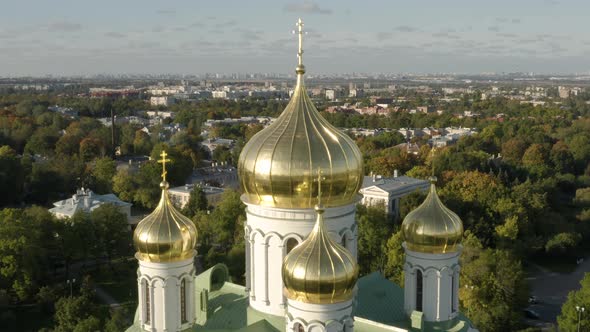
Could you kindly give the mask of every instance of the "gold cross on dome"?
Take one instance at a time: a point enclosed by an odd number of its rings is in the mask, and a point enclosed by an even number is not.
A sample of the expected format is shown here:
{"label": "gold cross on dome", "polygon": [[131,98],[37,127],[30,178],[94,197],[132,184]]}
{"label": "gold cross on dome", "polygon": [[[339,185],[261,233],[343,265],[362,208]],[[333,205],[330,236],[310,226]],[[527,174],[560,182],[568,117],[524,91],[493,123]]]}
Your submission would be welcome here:
{"label": "gold cross on dome", "polygon": [[322,192],[321,190],[322,180],[325,180],[325,177],[322,176],[323,172],[319,166],[317,172],[318,176],[317,180],[318,184],[318,193],[317,197],[318,201],[318,205],[321,206],[321,198]]}
{"label": "gold cross on dome", "polygon": [[300,17],[297,22],[296,25],[298,28],[298,37],[299,41],[298,50],[298,57],[299,63],[297,64],[302,65],[303,63],[302,59],[303,51],[303,36],[304,32],[303,29],[304,24]]}
{"label": "gold cross on dome", "polygon": [[166,166],[166,162],[170,162],[171,160],[166,158],[168,155],[165,151],[164,149],[160,155],[163,158],[159,160],[158,159],[158,163],[162,163],[163,170],[162,173],[162,177],[163,181],[166,181],[166,173],[167,175]]}

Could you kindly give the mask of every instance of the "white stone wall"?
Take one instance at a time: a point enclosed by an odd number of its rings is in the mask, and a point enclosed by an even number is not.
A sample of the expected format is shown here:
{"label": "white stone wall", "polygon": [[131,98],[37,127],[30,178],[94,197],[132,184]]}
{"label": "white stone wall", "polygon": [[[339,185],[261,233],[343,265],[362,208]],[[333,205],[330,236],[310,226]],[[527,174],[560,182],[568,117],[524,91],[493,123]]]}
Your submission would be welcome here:
{"label": "white stone wall", "polygon": [[[283,260],[286,254],[286,243],[290,238],[294,238],[300,243],[306,238],[313,228],[316,220],[316,212],[312,209],[284,209],[264,207],[246,203],[247,221],[245,227],[246,253],[246,286],[250,296],[250,306],[259,311],[274,315],[281,316],[285,315],[286,299],[283,294],[283,285],[281,272]],[[355,217],[356,205],[352,204],[346,206],[331,208],[326,208],[324,215],[325,224],[329,232],[337,242],[342,243],[342,237],[346,238],[346,246],[353,256],[357,256],[357,233]]]}
{"label": "white stone wall", "polygon": [[352,332],[354,323],[352,312],[353,305],[351,300],[338,303],[328,304],[313,304],[290,300],[287,300],[288,304],[288,311],[286,317],[286,332],[300,332],[299,326],[301,326],[305,332]]}
{"label": "white stone wall", "polygon": [[[406,261],[404,267],[405,276],[404,293],[404,307],[407,314],[411,315],[412,311],[416,310],[416,285],[417,271],[420,270],[423,276],[423,308],[424,320],[434,322],[446,321],[454,318],[458,313],[459,302],[458,298],[459,282],[459,258],[462,248],[461,246],[456,252],[441,254],[429,254],[416,252],[408,249],[404,242],[403,246],[405,251]],[[453,286],[453,275],[455,278],[455,282]]]}
{"label": "white stone wall", "polygon": [[[166,331],[170,332],[183,330],[193,326],[195,319],[194,279],[195,271],[193,257],[183,261],[168,263],[161,263],[147,262],[139,260],[138,279],[138,294],[139,304],[138,304],[140,324],[143,330],[155,332]],[[185,283],[186,318],[188,320],[184,323],[181,322],[181,285],[183,279]],[[146,321],[147,315],[147,309],[145,300],[144,285],[145,281],[147,284],[147,290],[150,296],[149,306],[150,316],[149,322]]]}

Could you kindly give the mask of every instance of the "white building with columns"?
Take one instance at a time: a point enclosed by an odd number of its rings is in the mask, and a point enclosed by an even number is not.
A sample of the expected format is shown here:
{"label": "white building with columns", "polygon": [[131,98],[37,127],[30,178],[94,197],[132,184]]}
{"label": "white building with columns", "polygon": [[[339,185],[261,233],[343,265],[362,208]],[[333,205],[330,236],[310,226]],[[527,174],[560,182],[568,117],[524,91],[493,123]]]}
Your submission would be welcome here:
{"label": "white building with columns", "polygon": [[[322,117],[308,96],[304,83],[303,46],[303,22],[296,23],[299,29],[299,43],[296,87],[289,103],[276,121],[252,137],[243,149],[238,162],[238,173],[247,219],[244,226],[245,258],[245,285],[232,284],[227,268],[219,264],[195,276],[192,262],[196,237],[186,219],[179,216],[167,197],[167,186],[163,191],[162,201],[154,213],[158,216],[141,222],[134,236],[140,266],[138,272],[139,304],[134,323],[127,331],[250,331],[333,332],[476,331],[469,320],[457,310],[457,272],[462,228],[458,229],[441,244],[437,236],[423,231],[422,225],[428,225],[427,230],[437,230],[448,225],[450,211],[444,207],[433,189],[423,205],[411,214],[417,217],[404,222],[406,257],[406,290],[400,287],[377,272],[358,278],[356,206],[362,197],[359,193],[364,177],[362,156],[354,141]],[[160,229],[173,229],[173,238],[169,237]],[[162,211],[175,218],[163,218]],[[434,200],[439,209],[429,207]]]}

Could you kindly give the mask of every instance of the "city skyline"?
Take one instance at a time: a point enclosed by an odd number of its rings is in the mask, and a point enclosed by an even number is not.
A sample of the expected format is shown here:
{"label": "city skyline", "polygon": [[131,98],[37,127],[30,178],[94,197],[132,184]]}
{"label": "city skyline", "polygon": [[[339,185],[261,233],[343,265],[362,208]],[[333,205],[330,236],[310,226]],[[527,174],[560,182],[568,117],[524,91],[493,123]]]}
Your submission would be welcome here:
{"label": "city skyline", "polygon": [[200,2],[178,1],[171,3],[147,1],[84,3],[62,0],[49,3],[6,3],[0,17],[0,76],[83,75],[106,74],[200,74],[209,72],[240,73],[262,72],[289,73],[296,63],[296,37],[291,33],[299,16],[306,22],[306,65],[312,74],[396,72],[446,72],[469,73],[495,72],[582,73],[590,71],[586,58],[590,53],[590,37],[583,35],[589,25],[582,15],[590,8],[590,4],[579,1],[534,1],[477,3],[460,0],[441,2],[429,1],[399,2],[308,1]]}

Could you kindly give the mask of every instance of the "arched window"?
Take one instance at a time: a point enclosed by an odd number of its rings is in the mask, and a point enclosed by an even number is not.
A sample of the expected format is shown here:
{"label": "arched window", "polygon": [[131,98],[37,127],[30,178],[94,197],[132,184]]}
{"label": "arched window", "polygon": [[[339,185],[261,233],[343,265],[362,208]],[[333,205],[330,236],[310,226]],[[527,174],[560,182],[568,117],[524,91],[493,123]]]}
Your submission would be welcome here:
{"label": "arched window", "polygon": [[416,305],[415,310],[420,312],[423,311],[423,275],[421,271],[422,270],[417,270],[416,273]]}
{"label": "arched window", "polygon": [[142,287],[144,304],[145,318],[144,323],[147,324],[151,324],[150,305],[151,307],[150,295],[147,280],[144,279],[142,282]]}
{"label": "arched window", "polygon": [[299,324],[301,323],[296,323],[295,322],[293,331],[296,332],[305,332],[304,329],[303,325]]}
{"label": "arched window", "polygon": [[300,243],[299,242],[297,239],[293,238],[289,238],[287,241],[286,246],[286,253],[284,254],[287,254]]}
{"label": "arched window", "polygon": [[181,323],[186,323],[188,322],[187,318],[186,297],[186,280],[184,277],[181,282],[180,289],[180,301],[181,319]]}

